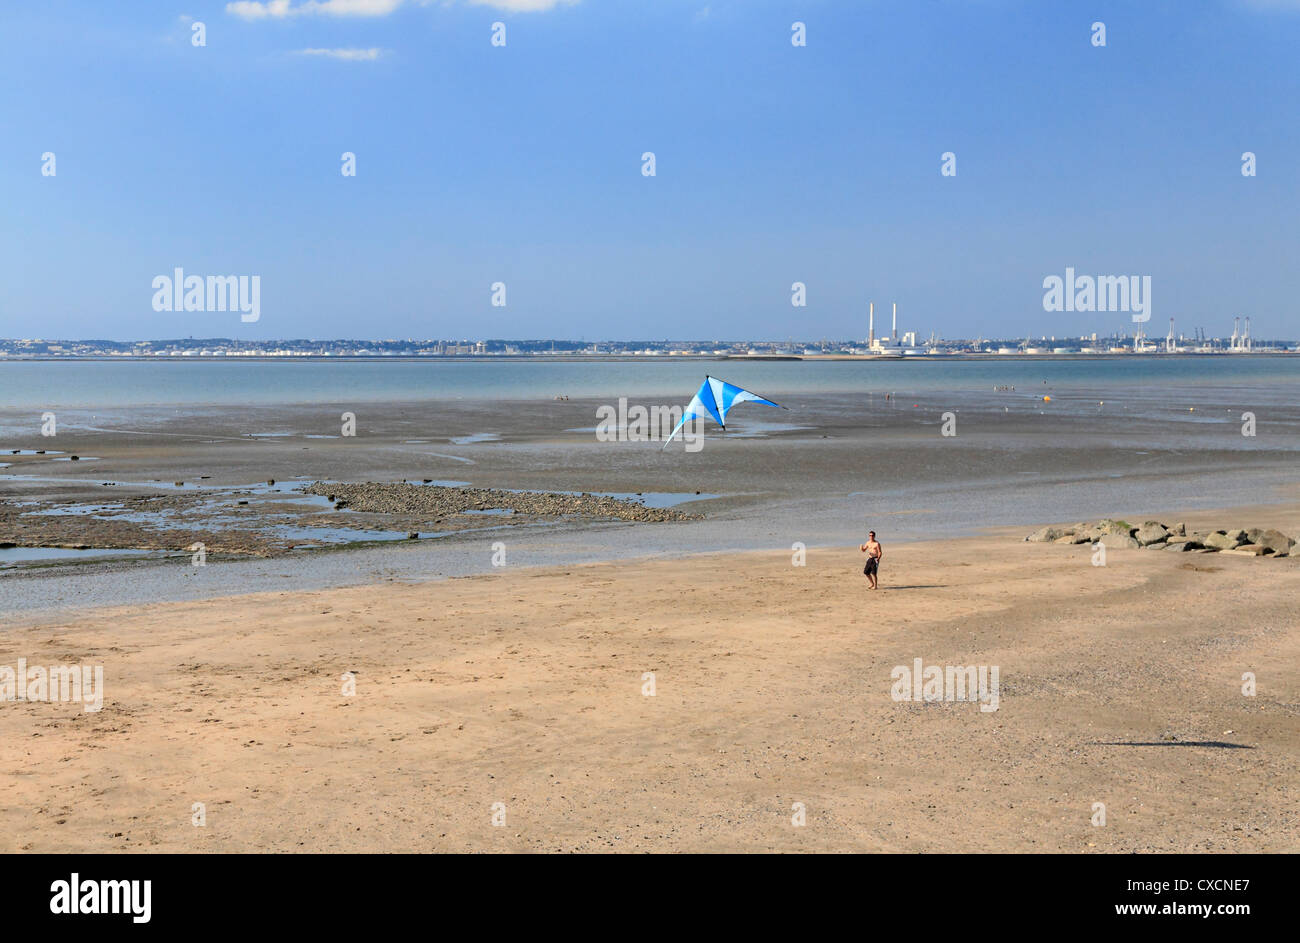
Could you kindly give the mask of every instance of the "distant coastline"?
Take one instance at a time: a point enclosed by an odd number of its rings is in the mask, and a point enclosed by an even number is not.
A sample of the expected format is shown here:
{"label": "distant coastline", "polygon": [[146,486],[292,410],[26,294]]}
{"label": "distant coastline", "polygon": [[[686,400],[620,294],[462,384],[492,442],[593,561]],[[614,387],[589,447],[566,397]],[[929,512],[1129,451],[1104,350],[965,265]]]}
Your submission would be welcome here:
{"label": "distant coastline", "polygon": [[1139,329],[1133,337],[1123,333],[1047,336],[921,338],[916,332],[900,332],[894,327],[878,336],[872,328],[867,338],[829,338],[796,340],[652,338],[579,340],[555,338],[303,338],[169,337],[127,340],[104,339],[0,338],[0,361],[170,361],[175,359],[213,361],[309,360],[314,361],[505,361],[519,362],[828,361],[1065,359],[1238,355],[1281,355],[1300,353],[1300,341],[1284,338],[1253,338],[1235,326],[1231,337],[1174,335],[1172,330],[1163,338],[1146,337]]}
{"label": "distant coastline", "polygon": [[45,354],[35,355],[0,355],[0,363],[77,362],[127,363],[136,362],[383,362],[564,362],[575,363],[754,362],[829,362],[860,361],[877,363],[890,362],[1017,361],[1098,361],[1144,359],[1156,360],[1175,359],[1262,357],[1282,358],[1300,355],[1300,349],[1273,348],[1244,351],[1218,350],[1213,351],[1069,353],[982,353],[974,352],[895,354],[681,354],[674,355],[617,354],[398,354],[338,355],[295,353],[264,353],[233,355],[192,354],[92,355]]}

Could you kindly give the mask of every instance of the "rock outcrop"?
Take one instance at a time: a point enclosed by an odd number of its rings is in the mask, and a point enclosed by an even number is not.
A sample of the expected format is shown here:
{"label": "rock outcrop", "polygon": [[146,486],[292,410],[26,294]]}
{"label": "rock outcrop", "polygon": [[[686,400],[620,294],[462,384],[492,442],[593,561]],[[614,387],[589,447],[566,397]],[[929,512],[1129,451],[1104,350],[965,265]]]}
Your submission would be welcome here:
{"label": "rock outcrop", "polygon": [[1299,540],[1273,528],[1227,529],[1210,532],[1189,531],[1183,522],[1167,525],[1160,521],[1148,520],[1138,527],[1122,520],[1103,519],[1092,523],[1082,522],[1067,526],[1047,526],[1029,535],[1024,539],[1031,542],[1049,542],[1063,545],[1101,543],[1109,549],[1166,549],[1176,552],[1217,552],[1256,557],[1267,556],[1300,560]]}
{"label": "rock outcrop", "polygon": [[1162,543],[1166,541],[1169,535],[1168,530],[1158,522],[1148,521],[1134,532],[1133,536],[1140,545],[1144,547]]}

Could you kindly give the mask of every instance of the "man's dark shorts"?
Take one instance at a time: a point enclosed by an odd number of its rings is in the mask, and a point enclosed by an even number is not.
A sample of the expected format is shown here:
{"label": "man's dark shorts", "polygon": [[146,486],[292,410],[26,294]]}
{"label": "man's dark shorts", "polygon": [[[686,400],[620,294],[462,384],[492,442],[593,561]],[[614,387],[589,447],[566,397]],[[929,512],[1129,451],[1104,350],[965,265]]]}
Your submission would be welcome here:
{"label": "man's dark shorts", "polygon": [[864,567],[864,575],[868,575],[868,576],[877,574],[879,566],[879,561],[877,558],[869,556]]}

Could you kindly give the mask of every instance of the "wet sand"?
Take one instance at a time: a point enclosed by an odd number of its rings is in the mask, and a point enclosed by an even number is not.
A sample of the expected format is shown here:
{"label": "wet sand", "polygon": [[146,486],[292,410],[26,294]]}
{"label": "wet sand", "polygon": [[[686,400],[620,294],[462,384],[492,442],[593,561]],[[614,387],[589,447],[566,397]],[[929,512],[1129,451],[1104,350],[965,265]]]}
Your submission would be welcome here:
{"label": "wet sand", "polygon": [[[0,734],[11,747],[0,819],[5,850],[42,851],[860,851],[1300,851],[1296,796],[1300,759],[1300,637],[1296,632],[1300,560],[1116,550],[1097,568],[1087,546],[1025,544],[1020,528],[993,536],[887,546],[880,593],[867,593],[856,548],[813,549],[799,568],[788,551],[493,572],[422,585],[393,582],[319,592],[286,591],[190,603],[97,610],[59,624],[13,625],[0,636],[0,663],[103,663],[107,693],[101,712],[41,703],[0,704]],[[969,702],[906,703],[891,699],[891,670],[920,658],[928,665],[999,666],[1000,706],[990,713]],[[1300,526],[1300,506],[1225,515],[1186,514],[1189,526]],[[1242,673],[1256,673],[1258,694],[1242,696]],[[206,804],[206,826],[191,825],[194,802]],[[343,673],[355,672],[356,695],[343,696]],[[1096,802],[1105,803],[1106,825],[1092,826]],[[806,826],[791,825],[796,802],[806,809]],[[656,696],[644,696],[645,672],[654,672]],[[493,826],[494,803],[504,803],[505,825]]]}
{"label": "wet sand", "polygon": [[[167,555],[104,563],[98,556],[15,561],[25,554],[0,547],[0,619],[40,612],[57,621],[91,606],[196,599],[259,591],[327,589],[393,578],[415,580],[491,572],[491,544],[504,540],[513,563],[541,565],[789,547],[835,547],[859,541],[871,527],[892,543],[983,534],[992,526],[1147,515],[1298,500],[1294,458],[1300,450],[1300,408],[1275,404],[1260,408],[1259,436],[1240,435],[1241,405],[1263,400],[1259,390],[1131,390],[1099,404],[1084,391],[1053,388],[1049,403],[1037,391],[811,394],[785,397],[790,409],[738,412],[726,435],[711,430],[697,454],[651,442],[595,440],[596,400],[443,401],[346,404],[61,410],[57,437],[41,437],[30,414],[0,409],[0,544],[170,549]],[[699,518],[688,523],[616,523],[559,516],[533,520],[516,514],[394,516],[305,504],[310,482],[429,482],[483,488],[646,495]],[[206,567],[189,566],[195,542],[209,548]],[[356,437],[342,436],[342,413],[356,413]],[[956,417],[955,436],[942,435],[945,411]],[[329,549],[351,541],[364,545],[341,554]],[[6,454],[56,448],[64,455]],[[277,563],[247,558],[279,553]]]}
{"label": "wet sand", "polygon": [[[884,393],[791,397],[791,410],[740,414],[725,435],[711,430],[698,454],[650,442],[595,440],[596,401],[387,403],[355,407],[357,435],[345,438],[339,420],[348,404],[175,410],[141,407],[110,413],[64,410],[56,438],[41,437],[29,419],[1,416],[0,491],[0,539],[32,544],[46,530],[54,543],[67,543],[78,535],[36,511],[69,504],[85,509],[103,502],[141,502],[146,509],[174,510],[157,541],[116,514],[117,541],[105,542],[83,516],[88,544],[130,547],[188,546],[196,540],[237,551],[268,552],[311,540],[237,533],[225,542],[190,505],[205,493],[225,501],[227,516],[269,517],[286,511],[263,487],[272,478],[282,490],[325,482],[460,482],[479,488],[631,494],[710,495],[707,518],[729,523],[724,535],[699,527],[673,530],[680,552],[762,548],[778,537],[826,546],[858,541],[867,527],[883,523],[896,540],[975,534],[990,525],[1147,513],[1154,507],[1201,508],[1269,503],[1294,498],[1294,462],[1300,447],[1300,410],[1269,407],[1256,438],[1240,435],[1240,405],[1223,402],[1176,408],[1160,396],[1096,403],[1081,393],[1056,392],[1051,402],[1027,393],[930,393],[886,398]],[[59,449],[63,456],[6,455],[10,449]],[[421,522],[378,520],[402,536]],[[955,417],[955,436],[943,435],[944,414]],[[313,515],[307,525],[328,528],[332,522]],[[615,556],[618,542],[594,537]],[[55,461],[76,454],[82,462]]]}

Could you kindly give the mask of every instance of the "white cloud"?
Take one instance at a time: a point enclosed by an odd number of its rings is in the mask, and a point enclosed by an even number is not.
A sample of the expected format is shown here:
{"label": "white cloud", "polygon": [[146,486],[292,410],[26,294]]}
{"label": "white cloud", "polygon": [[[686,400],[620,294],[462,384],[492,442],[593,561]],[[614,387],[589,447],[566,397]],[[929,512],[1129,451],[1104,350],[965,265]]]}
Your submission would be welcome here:
{"label": "white cloud", "polygon": [[[388,15],[411,0],[300,0],[296,3],[291,0],[236,0],[227,3],[225,8],[228,13],[249,20],[282,19],[305,15],[322,15],[340,17],[380,17]],[[541,12],[563,5],[572,5],[579,0],[468,0],[473,5],[487,6],[511,12]],[[427,5],[431,0],[414,0],[422,5]]]}
{"label": "white cloud", "polygon": [[487,6],[512,12],[543,12],[562,5],[572,5],[579,0],[470,0],[472,5]]}
{"label": "white cloud", "polygon": [[237,0],[226,4],[226,12],[248,20],[279,19],[302,15],[324,15],[342,17],[375,17],[386,16],[402,5],[403,0],[305,0],[295,5],[289,0],[267,0],[263,3],[256,0]]}
{"label": "white cloud", "polygon": [[315,56],[321,56],[346,61],[375,61],[385,54],[385,51],[377,48],[308,48],[296,51],[298,55]]}

